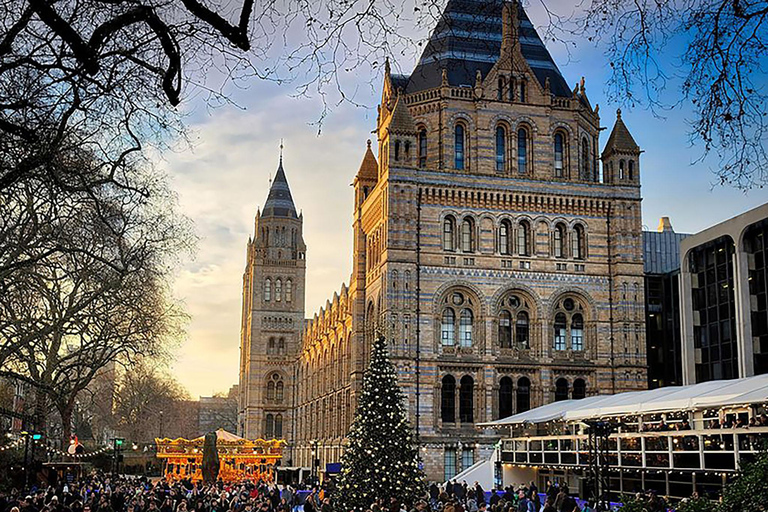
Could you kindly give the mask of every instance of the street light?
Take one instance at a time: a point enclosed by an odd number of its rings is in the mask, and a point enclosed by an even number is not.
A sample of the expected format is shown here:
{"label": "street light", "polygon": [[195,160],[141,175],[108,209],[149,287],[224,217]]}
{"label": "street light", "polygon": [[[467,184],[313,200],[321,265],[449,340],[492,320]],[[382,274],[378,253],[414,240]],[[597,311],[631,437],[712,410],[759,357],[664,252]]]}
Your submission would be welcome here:
{"label": "street light", "polygon": [[318,450],[318,444],[319,444],[317,440],[310,441],[311,449],[311,474],[314,486],[317,476],[317,469],[319,465]]}

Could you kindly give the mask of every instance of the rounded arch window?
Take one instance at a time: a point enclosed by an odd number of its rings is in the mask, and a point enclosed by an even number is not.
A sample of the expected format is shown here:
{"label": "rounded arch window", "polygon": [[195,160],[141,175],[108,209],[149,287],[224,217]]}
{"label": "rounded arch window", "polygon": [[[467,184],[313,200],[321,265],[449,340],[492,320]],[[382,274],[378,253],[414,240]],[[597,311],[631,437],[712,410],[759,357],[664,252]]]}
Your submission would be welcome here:
{"label": "rounded arch window", "polygon": [[565,138],[562,132],[559,131],[554,134],[554,165],[555,177],[562,178],[565,174],[564,170],[565,168]]}
{"label": "rounded arch window", "polygon": [[474,420],[474,380],[471,376],[466,375],[460,379],[460,390],[459,411],[460,421],[463,423],[472,423]]}
{"label": "rounded arch window", "polygon": [[584,227],[578,223],[574,228],[572,239],[572,257],[576,259],[585,259],[585,234]]}
{"label": "rounded arch window", "polygon": [[526,174],[528,171],[528,164],[529,160],[528,153],[529,137],[528,130],[524,127],[519,127],[517,133],[517,165],[519,174]]}
{"label": "rounded arch window", "polygon": [[582,180],[589,180],[590,176],[590,167],[591,169],[590,160],[591,158],[590,153],[589,142],[585,136],[582,140]]}
{"label": "rounded arch window", "polygon": [[267,278],[264,282],[264,292],[263,297],[265,302],[269,302],[271,301],[272,291],[272,282],[270,278]]}
{"label": "rounded arch window", "polygon": [[526,349],[530,348],[529,327],[530,320],[529,313],[530,307],[527,300],[523,299],[515,294],[511,294],[503,300],[499,314],[499,343],[501,348],[511,348]]}
{"label": "rounded arch window", "polygon": [[628,163],[628,179],[630,180],[634,180],[634,160],[629,160]]}
{"label": "rounded arch window", "polygon": [[505,418],[513,414],[513,382],[511,378],[506,376],[499,381],[499,419]]}
{"label": "rounded arch window", "polygon": [[516,412],[517,414],[530,410],[530,395],[531,381],[526,377],[522,377],[517,380],[516,401],[517,405]]}
{"label": "rounded arch window", "polygon": [[517,231],[517,253],[521,256],[531,256],[531,231],[530,222],[524,220],[519,223]]}
{"label": "rounded arch window", "polygon": [[569,390],[569,385],[568,381],[564,378],[558,378],[555,384],[555,401],[559,401],[568,400]]}
{"label": "rounded arch window", "polygon": [[420,168],[425,168],[427,160],[427,131],[425,127],[420,127],[418,133],[418,162]]}
{"label": "rounded arch window", "polygon": [[585,312],[581,301],[570,297],[566,297],[558,302],[555,309],[553,327],[554,339],[553,348],[557,351],[563,351],[569,349],[576,351],[583,351],[585,348],[585,323],[584,316]]}
{"label": "rounded arch window", "polygon": [[625,179],[625,160],[621,159],[619,162],[619,179],[621,180]]}
{"label": "rounded arch window", "polygon": [[461,123],[457,123],[455,127],[454,138],[454,151],[455,169],[464,171],[465,167],[466,131],[465,126]]}
{"label": "rounded arch window", "polygon": [[455,423],[456,403],[456,379],[451,375],[447,375],[442,378],[441,385],[441,420],[445,423]]}
{"label": "rounded arch window", "polygon": [[507,255],[512,254],[512,245],[511,243],[512,239],[511,235],[512,231],[512,227],[510,221],[506,220],[502,220],[499,227],[499,250],[500,254]]}
{"label": "rounded arch window", "polygon": [[471,347],[473,342],[474,318],[474,302],[468,294],[461,290],[457,290],[446,294],[443,300],[440,316],[440,341],[442,346],[450,346]]}
{"label": "rounded arch window", "polygon": [[466,217],[461,224],[461,251],[467,253],[474,252],[475,248],[475,235],[474,222],[472,218]]}
{"label": "rounded arch window", "polygon": [[282,402],[284,394],[284,384],[282,379],[278,373],[273,373],[268,379],[266,387],[266,395],[268,401]]}
{"label": "rounded arch window", "polygon": [[280,302],[282,299],[282,281],[279,277],[275,282],[275,298],[276,302]]}
{"label": "rounded arch window", "polygon": [[574,381],[573,385],[572,398],[575,399],[582,399],[586,397],[586,383],[584,379],[579,378]]}
{"label": "rounded arch window", "polygon": [[455,219],[451,216],[446,216],[443,222],[443,234],[442,238],[443,242],[443,249],[447,251],[455,251]]}
{"label": "rounded arch window", "polygon": [[506,171],[506,145],[507,133],[505,127],[501,125],[496,126],[495,149],[495,168],[497,172],[502,172]]}
{"label": "rounded arch window", "polygon": [[566,258],[565,248],[565,244],[566,234],[565,226],[561,223],[557,223],[555,227],[553,235],[553,253],[554,257],[559,258]]}

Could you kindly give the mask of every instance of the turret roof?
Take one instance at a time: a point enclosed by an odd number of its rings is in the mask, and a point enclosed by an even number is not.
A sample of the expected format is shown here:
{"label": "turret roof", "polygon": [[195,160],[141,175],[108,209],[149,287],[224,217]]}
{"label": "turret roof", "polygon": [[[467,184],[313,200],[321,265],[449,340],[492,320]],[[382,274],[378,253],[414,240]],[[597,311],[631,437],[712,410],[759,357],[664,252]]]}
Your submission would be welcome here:
{"label": "turret roof", "polygon": [[615,151],[635,153],[640,152],[640,148],[624,123],[621,116],[621,111],[620,108],[617,112],[617,119],[602,154],[607,155]]}
{"label": "turret roof", "polygon": [[[408,80],[406,92],[410,93],[440,86],[442,69],[446,69],[449,84],[453,86],[473,86],[477,70],[486,76],[500,56],[502,37],[502,11],[504,0],[449,0],[447,5],[423,52],[417,65]],[[543,88],[548,77],[551,91],[555,96],[570,97],[572,93],[555,63],[520,3],[516,2],[518,7],[520,49],[522,54]]]}
{"label": "turret roof", "polygon": [[378,164],[371,148],[371,141],[367,140],[367,148],[362,162],[357,175],[358,179],[370,179],[376,181],[378,178]]}
{"label": "turret roof", "polygon": [[262,212],[262,217],[284,217],[297,218],[297,213],[283,167],[282,156],[281,155],[278,169],[270,189],[266,203]]}

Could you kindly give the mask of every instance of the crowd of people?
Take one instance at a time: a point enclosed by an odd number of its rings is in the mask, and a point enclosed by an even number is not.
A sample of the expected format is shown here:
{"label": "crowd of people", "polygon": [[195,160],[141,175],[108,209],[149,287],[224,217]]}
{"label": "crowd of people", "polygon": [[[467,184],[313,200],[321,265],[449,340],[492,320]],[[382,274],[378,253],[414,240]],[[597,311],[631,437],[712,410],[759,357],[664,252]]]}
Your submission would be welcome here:
{"label": "crowd of people", "polygon": [[466,482],[461,483],[449,482],[441,488],[435,484],[430,486],[429,491],[431,509],[435,512],[589,512],[589,504],[585,505],[586,510],[579,506],[575,498],[570,494],[567,486],[548,481],[543,495],[533,481],[529,485],[509,486],[500,490],[493,489],[487,494],[477,481],[474,486],[468,486]]}
{"label": "crowd of people", "polygon": [[[165,481],[153,483],[147,478],[115,478],[95,472],[78,482],[62,482],[56,486],[33,488],[28,492],[12,491],[0,494],[0,512],[331,512],[330,491],[327,487],[315,487],[308,489],[248,482],[210,485],[194,484],[187,480],[170,483]],[[565,486],[549,483],[542,494],[534,483],[487,492],[477,483],[472,486],[452,482],[441,486],[432,483],[423,499],[407,504],[383,500],[373,503],[370,512],[589,512],[588,508],[580,508]]]}

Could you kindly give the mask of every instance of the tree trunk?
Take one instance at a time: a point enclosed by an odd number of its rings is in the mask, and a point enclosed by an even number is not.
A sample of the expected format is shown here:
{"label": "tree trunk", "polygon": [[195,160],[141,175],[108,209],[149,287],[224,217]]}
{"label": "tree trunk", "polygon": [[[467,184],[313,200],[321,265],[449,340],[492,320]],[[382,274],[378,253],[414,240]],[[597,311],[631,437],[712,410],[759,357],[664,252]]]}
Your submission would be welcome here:
{"label": "tree trunk", "polygon": [[74,408],[73,404],[67,404],[62,407],[58,409],[61,417],[62,427],[62,445],[61,449],[65,451],[67,450],[72,432],[71,426],[72,424],[72,417]]}

